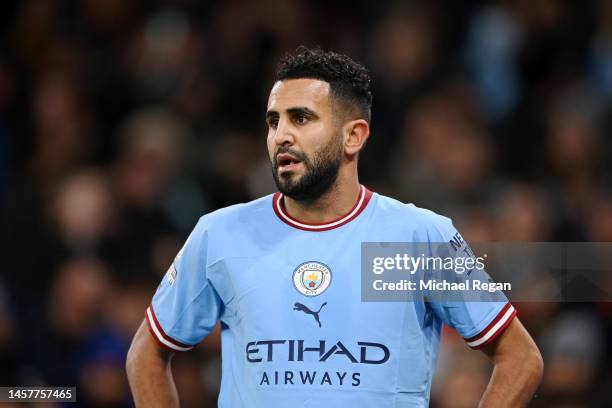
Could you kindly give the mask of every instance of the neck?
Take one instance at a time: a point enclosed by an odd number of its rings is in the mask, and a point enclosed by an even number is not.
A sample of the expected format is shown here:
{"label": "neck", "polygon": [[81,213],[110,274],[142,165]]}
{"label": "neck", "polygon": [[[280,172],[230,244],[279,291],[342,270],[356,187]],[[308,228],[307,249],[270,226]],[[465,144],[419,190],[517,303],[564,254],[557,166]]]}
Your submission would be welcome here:
{"label": "neck", "polygon": [[314,224],[325,223],[341,217],[345,215],[354,207],[360,193],[361,187],[356,175],[348,180],[343,180],[340,174],[338,179],[328,191],[315,200],[306,202],[292,199],[286,196],[283,197],[284,201],[285,211],[292,217],[301,221]]}

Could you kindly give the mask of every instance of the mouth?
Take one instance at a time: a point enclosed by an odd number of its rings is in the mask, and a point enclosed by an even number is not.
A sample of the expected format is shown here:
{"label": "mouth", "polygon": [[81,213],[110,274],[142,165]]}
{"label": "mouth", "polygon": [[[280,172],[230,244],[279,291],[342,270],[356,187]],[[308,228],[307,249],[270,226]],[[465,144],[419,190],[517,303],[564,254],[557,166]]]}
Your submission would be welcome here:
{"label": "mouth", "polygon": [[279,172],[286,172],[295,170],[299,165],[301,161],[290,154],[287,153],[277,154],[276,160],[277,159],[278,168]]}

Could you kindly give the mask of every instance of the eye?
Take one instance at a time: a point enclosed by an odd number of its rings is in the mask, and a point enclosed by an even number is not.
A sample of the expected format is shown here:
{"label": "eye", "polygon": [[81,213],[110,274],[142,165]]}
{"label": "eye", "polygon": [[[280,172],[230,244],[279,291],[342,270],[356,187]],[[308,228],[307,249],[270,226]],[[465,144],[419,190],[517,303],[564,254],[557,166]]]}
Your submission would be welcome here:
{"label": "eye", "polygon": [[303,114],[298,114],[296,117],[296,123],[301,124],[303,124],[307,122],[308,118]]}
{"label": "eye", "polygon": [[267,122],[269,127],[272,128],[276,128],[278,125],[278,118],[269,118]]}

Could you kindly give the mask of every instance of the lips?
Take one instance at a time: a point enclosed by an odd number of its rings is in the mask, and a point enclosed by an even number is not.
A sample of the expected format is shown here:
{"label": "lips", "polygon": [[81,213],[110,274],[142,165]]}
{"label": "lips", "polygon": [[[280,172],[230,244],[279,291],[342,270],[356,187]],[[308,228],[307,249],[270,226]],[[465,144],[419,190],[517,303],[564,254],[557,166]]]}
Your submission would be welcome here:
{"label": "lips", "polygon": [[281,153],[276,156],[276,159],[279,171],[281,172],[294,170],[302,162],[298,158],[288,153]]}

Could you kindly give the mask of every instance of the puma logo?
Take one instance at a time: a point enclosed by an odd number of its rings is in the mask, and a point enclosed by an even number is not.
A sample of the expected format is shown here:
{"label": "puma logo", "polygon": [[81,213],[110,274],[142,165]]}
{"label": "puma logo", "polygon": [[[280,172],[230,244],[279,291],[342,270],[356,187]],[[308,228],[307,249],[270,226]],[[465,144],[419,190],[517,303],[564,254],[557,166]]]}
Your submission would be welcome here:
{"label": "puma logo", "polygon": [[313,315],[313,316],[315,320],[318,324],[321,329],[322,326],[319,318],[319,314],[321,310],[327,303],[328,302],[324,302],[320,307],[319,310],[315,312],[311,310],[306,306],[300,303],[296,302],[294,306],[293,310],[301,311],[307,314]]}

